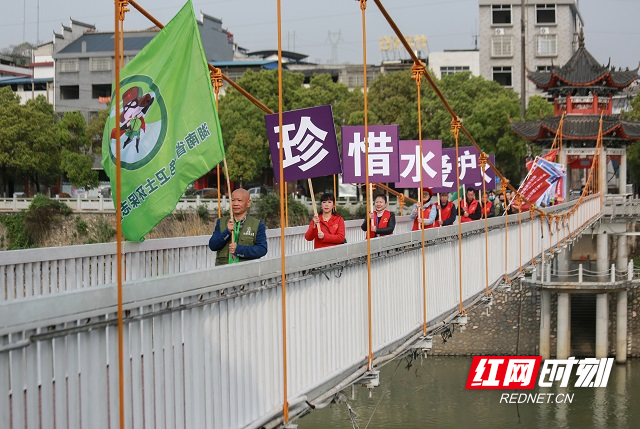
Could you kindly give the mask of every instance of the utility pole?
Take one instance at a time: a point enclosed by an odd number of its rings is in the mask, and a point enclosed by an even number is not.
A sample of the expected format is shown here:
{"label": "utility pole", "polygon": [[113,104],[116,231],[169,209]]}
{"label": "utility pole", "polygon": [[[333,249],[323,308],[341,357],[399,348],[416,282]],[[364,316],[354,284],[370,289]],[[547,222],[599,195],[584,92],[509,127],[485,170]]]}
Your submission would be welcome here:
{"label": "utility pole", "polygon": [[525,0],[521,0],[521,78],[521,117],[524,118],[526,110],[526,51],[525,47],[526,43],[525,6]]}

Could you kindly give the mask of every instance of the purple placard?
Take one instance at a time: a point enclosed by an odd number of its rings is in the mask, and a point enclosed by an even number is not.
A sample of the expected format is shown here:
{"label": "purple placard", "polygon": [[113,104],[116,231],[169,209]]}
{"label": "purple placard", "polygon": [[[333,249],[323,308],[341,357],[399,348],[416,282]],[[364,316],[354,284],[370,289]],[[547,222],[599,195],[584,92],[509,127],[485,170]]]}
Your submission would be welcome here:
{"label": "purple placard", "polygon": [[[482,184],[482,173],[481,168],[478,163],[479,151],[473,146],[458,147],[460,172],[460,184],[469,187],[481,188]],[[432,188],[435,193],[450,192],[456,191],[456,183],[455,176],[456,166],[454,163],[456,148],[442,148],[441,186]],[[485,180],[487,189],[495,189],[495,173],[491,167],[487,164],[485,172]],[[494,163],[495,155],[489,155],[489,160]]]}
{"label": "purple placard", "polygon": [[[283,112],[283,166],[284,178],[287,182],[342,173],[332,113],[331,105],[320,106],[291,111]],[[275,182],[279,183],[279,119],[278,114],[265,115],[266,128],[274,169]]]}
{"label": "purple placard", "polygon": [[[380,183],[397,182],[399,178],[398,125],[372,125],[368,127],[369,179],[370,183]],[[343,182],[348,183],[365,183],[365,157],[364,126],[343,126],[341,130],[342,140]]]}
{"label": "purple placard", "polygon": [[[399,140],[399,167],[400,180],[394,184],[399,188],[420,188],[420,176],[419,169],[420,161],[416,162],[419,157],[420,148],[420,144],[419,140]],[[428,187],[432,187],[441,186],[441,170],[442,140],[422,140],[422,174],[423,186]]]}

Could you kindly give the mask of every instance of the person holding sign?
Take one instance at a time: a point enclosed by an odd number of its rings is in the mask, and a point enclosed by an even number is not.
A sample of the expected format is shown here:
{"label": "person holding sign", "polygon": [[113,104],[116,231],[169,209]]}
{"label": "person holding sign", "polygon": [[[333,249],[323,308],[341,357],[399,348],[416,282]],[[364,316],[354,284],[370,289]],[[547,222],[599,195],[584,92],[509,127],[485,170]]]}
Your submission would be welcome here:
{"label": "person holding sign", "polygon": [[321,213],[314,215],[305,236],[306,241],[314,241],[314,249],[328,247],[345,243],[345,225],[343,217],[337,214],[335,207],[335,196],[331,193],[323,193],[320,199],[321,207]]}
{"label": "person holding sign", "polygon": [[240,188],[233,191],[231,199],[232,216],[226,216],[218,219],[213,233],[209,241],[209,247],[212,251],[216,251],[216,265],[230,264],[260,258],[267,254],[266,225],[262,222],[247,213],[251,203],[250,195],[247,190]]}
{"label": "person holding sign", "polygon": [[455,222],[457,214],[457,208],[454,203],[449,201],[449,195],[447,192],[439,194],[439,203],[437,207],[438,213],[436,222],[435,222],[437,226],[447,226],[451,225]]}
{"label": "person holding sign", "polygon": [[410,218],[414,220],[412,231],[419,230],[420,226],[419,219],[422,219],[422,224],[424,229],[436,227],[435,220],[436,220],[437,210],[434,203],[433,205],[430,201],[433,195],[431,188],[423,188],[422,191],[423,198],[422,199],[423,207],[420,214],[418,211],[418,204],[414,205],[410,214]]}
{"label": "person holding sign", "polygon": [[380,194],[375,197],[374,201],[375,211],[370,213],[368,218],[365,218],[361,226],[362,230],[366,232],[367,230],[367,221],[371,222],[370,231],[370,236],[371,238],[393,234],[395,226],[395,213],[386,210],[387,202],[387,198],[385,194]]}

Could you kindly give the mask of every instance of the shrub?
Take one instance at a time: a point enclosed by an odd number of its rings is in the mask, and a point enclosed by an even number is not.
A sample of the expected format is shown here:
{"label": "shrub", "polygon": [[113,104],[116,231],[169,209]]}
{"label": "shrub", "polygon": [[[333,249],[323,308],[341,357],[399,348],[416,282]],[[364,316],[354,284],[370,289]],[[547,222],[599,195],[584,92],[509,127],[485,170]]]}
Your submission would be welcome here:
{"label": "shrub", "polygon": [[353,218],[353,216],[349,210],[344,206],[336,206],[336,210],[338,214],[344,218],[345,220],[349,220]]}
{"label": "shrub", "polygon": [[198,216],[203,222],[207,223],[209,220],[209,212],[207,206],[203,204],[197,206],[196,211],[196,212]]}
{"label": "shrub", "polygon": [[28,209],[26,211],[24,221],[24,226],[33,244],[39,244],[44,238],[52,226],[59,220],[61,216],[68,216],[73,212],[66,204],[50,198],[44,195],[38,194],[34,198]]}
{"label": "shrub", "polygon": [[26,212],[22,212],[15,214],[11,214],[0,216],[0,221],[6,228],[6,241],[7,250],[27,249],[34,245],[25,227],[25,222]]}
{"label": "shrub", "polygon": [[[263,221],[268,228],[276,228],[280,226],[280,204],[279,195],[274,193],[268,193],[255,202],[256,208],[255,214],[257,218]],[[288,204],[289,226],[295,226],[306,225],[310,219],[309,213],[306,207],[301,203],[290,196],[288,199]]]}
{"label": "shrub", "polygon": [[88,234],[88,226],[86,222],[79,216],[76,216],[75,221],[76,229],[79,235],[83,236],[87,236]]}
{"label": "shrub", "polygon": [[116,231],[109,223],[105,218],[101,216],[98,220],[96,224],[93,236],[90,240],[95,240],[92,242],[109,242],[116,235]]}

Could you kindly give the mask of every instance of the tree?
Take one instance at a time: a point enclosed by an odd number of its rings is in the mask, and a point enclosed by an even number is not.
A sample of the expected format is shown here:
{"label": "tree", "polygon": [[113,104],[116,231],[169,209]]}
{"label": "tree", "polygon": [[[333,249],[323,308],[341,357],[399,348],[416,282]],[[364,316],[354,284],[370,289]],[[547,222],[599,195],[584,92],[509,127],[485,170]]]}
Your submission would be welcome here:
{"label": "tree", "polygon": [[229,180],[240,181],[240,188],[245,183],[253,180],[258,177],[260,172],[265,168],[268,161],[265,153],[263,150],[263,141],[261,137],[253,135],[248,131],[241,130],[235,136],[226,154],[229,171]]}
{"label": "tree", "polygon": [[16,144],[20,131],[20,124],[23,118],[22,113],[22,108],[19,103],[19,97],[13,92],[9,86],[0,87],[0,178],[2,182],[2,193],[10,196],[13,192],[13,186],[16,170],[15,156]]}
{"label": "tree", "polygon": [[525,121],[540,121],[545,117],[554,115],[554,110],[553,105],[544,98],[539,95],[535,95],[530,98],[529,103],[526,110],[525,117]]}
{"label": "tree", "polygon": [[90,118],[86,128],[86,136],[89,142],[90,147],[92,153],[97,154],[101,154],[102,143],[102,139],[105,126],[109,113],[109,109],[105,109],[98,112],[98,114]]}
{"label": "tree", "polygon": [[15,160],[17,173],[28,177],[36,189],[40,193],[42,185],[49,186],[56,181],[60,173],[60,157],[61,153],[59,143],[55,137],[56,133],[56,116],[52,105],[46,101],[45,97],[41,95],[34,99],[28,100],[26,104],[21,107],[23,118],[20,124],[19,138],[16,142]]}
{"label": "tree", "polygon": [[91,150],[91,142],[87,136],[87,129],[84,117],[81,113],[77,112],[65,112],[58,124],[58,138],[60,146],[62,149],[62,158],[61,167],[72,185],[76,187],[96,187],[98,184],[98,176],[97,171],[93,170],[93,154]]}

